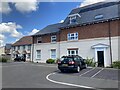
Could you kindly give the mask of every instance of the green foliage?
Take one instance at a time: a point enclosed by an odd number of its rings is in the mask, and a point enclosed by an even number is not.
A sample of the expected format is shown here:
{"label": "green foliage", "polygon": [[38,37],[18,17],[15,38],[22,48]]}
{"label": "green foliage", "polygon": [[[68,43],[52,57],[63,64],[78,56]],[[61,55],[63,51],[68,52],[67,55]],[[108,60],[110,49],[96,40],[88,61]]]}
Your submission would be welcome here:
{"label": "green foliage", "polygon": [[9,59],[4,57],[0,57],[0,62],[4,62],[2,63],[8,62]]}
{"label": "green foliage", "polygon": [[97,63],[98,62],[93,62],[93,58],[88,58],[88,56],[86,60],[85,58],[85,64],[86,62],[87,66],[90,66],[95,67]]}
{"label": "green foliage", "polygon": [[120,61],[116,61],[112,63],[112,67],[115,68],[120,69]]}
{"label": "green foliage", "polygon": [[51,64],[55,63],[55,60],[53,59],[49,59],[45,61],[47,62],[45,63]]}

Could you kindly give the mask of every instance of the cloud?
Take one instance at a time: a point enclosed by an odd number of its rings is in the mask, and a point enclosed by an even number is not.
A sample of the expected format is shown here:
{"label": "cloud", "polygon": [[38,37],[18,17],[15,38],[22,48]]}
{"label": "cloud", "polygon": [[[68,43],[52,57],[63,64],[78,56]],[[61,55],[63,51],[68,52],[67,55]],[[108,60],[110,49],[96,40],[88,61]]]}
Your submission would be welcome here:
{"label": "cloud", "polygon": [[14,4],[16,8],[16,10],[17,10],[23,13],[28,12],[36,11],[38,8],[38,4],[37,0],[31,0],[31,3],[30,1],[26,2],[14,2]]}
{"label": "cloud", "polygon": [[63,20],[62,20],[58,23],[63,23],[65,21]]}
{"label": "cloud", "polygon": [[7,22],[9,23],[1,23],[0,26],[0,33],[4,33],[2,34],[7,33],[9,33],[11,37],[13,37],[18,38],[22,36],[22,33],[17,31],[17,29],[22,29],[22,26],[18,25],[17,24],[12,22]]}
{"label": "cloud", "polygon": [[39,2],[36,0],[29,0],[19,1],[13,0],[9,2],[9,0],[4,1],[6,2],[2,1],[0,3],[0,13],[5,13],[6,14],[12,11],[12,8],[10,8],[10,4],[15,6],[16,10],[17,10],[22,13],[26,13],[27,12],[28,13],[33,11],[37,11]]}
{"label": "cloud", "polygon": [[7,40],[7,37],[5,37],[5,34],[8,34],[10,37],[15,38],[19,38],[23,36],[23,35],[20,31],[19,33],[17,29],[22,29],[22,26],[18,25],[17,24],[12,22],[7,22],[9,23],[1,23],[0,26],[0,45],[4,45],[3,44],[6,38]]}
{"label": "cloud", "polygon": [[40,30],[34,29],[27,35],[33,35],[39,31]]}
{"label": "cloud", "polygon": [[0,13],[5,13],[6,14],[12,11],[12,9],[10,7],[8,2],[0,2]]}
{"label": "cloud", "polygon": [[100,2],[115,2],[120,0],[83,0],[83,1],[80,5],[80,7],[82,7],[92,4]]}

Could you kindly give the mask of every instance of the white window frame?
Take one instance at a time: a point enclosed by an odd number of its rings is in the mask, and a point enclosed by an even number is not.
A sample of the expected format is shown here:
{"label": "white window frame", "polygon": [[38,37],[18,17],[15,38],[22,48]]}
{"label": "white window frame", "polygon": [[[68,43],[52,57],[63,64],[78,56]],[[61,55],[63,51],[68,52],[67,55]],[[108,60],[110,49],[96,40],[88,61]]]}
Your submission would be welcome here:
{"label": "white window frame", "polygon": [[69,41],[78,40],[78,32],[74,33],[68,33],[67,36],[67,40]]}
{"label": "white window frame", "polygon": [[[76,14],[75,16],[71,16],[70,19],[70,24],[74,23],[72,21],[74,18],[76,21]],[[76,22],[75,21],[75,23],[76,23]]]}
{"label": "white window frame", "polygon": [[[76,50],[67,50],[67,54],[70,55],[78,55],[78,49],[74,49]],[[74,52],[74,54],[71,53]],[[69,54],[69,52],[70,52],[70,53]]]}
{"label": "white window frame", "polygon": [[51,41],[52,43],[57,42],[57,38],[56,35],[52,35],[54,36],[51,36]]}
{"label": "white window frame", "polygon": [[29,52],[27,55],[27,59],[30,59],[31,58],[31,54]]}
{"label": "white window frame", "polygon": [[37,42],[39,45],[39,41],[42,42],[42,37],[37,37]]}
{"label": "white window frame", "polygon": [[25,44],[24,46],[23,44],[23,50],[27,49],[26,48]]}
{"label": "white window frame", "polygon": [[[41,50],[36,50],[36,59],[39,60],[41,59]],[[38,51],[40,51],[39,53],[38,55]],[[38,58],[38,56],[39,56],[39,57]]]}
{"label": "white window frame", "polygon": [[18,46],[18,50],[20,50],[20,46]]}
{"label": "white window frame", "polygon": [[[52,59],[56,59],[56,53],[56,49],[51,49],[50,54],[50,58]],[[54,53],[51,51],[55,51]]]}

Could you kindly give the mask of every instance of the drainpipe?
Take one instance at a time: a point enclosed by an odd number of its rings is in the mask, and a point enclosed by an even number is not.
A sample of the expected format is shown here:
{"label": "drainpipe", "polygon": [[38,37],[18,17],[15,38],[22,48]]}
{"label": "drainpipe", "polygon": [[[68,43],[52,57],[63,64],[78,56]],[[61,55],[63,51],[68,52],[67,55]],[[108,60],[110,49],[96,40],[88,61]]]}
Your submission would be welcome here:
{"label": "drainpipe", "polygon": [[32,63],[33,61],[34,57],[33,59],[34,53],[34,36],[32,36]]}
{"label": "drainpipe", "polygon": [[109,28],[109,39],[110,51],[110,55],[111,65],[112,67],[112,52],[111,39],[111,33],[110,24],[110,20],[108,21],[109,25],[108,28],[109,26],[108,30]]}
{"label": "drainpipe", "polygon": [[60,31],[58,32],[59,34],[59,41],[58,39],[59,47],[59,60],[60,58]]}

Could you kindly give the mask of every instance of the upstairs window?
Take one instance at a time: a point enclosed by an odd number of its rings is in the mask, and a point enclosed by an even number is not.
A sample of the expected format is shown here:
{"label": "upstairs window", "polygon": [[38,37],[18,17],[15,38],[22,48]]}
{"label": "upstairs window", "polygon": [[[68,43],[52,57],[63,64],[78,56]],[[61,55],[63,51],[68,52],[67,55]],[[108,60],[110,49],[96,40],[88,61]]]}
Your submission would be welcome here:
{"label": "upstairs window", "polygon": [[18,50],[20,50],[20,46],[18,46]]}
{"label": "upstairs window", "polygon": [[31,45],[28,45],[28,51],[32,50],[31,49]]}
{"label": "upstairs window", "polygon": [[40,37],[37,38],[37,43],[42,43],[42,38]]}
{"label": "upstairs window", "polygon": [[80,18],[81,18],[80,14],[76,13],[74,14],[72,14],[68,16],[70,21],[69,23],[72,24],[76,24],[77,22],[77,17]]}
{"label": "upstairs window", "polygon": [[15,45],[13,48],[13,51],[15,51]]}
{"label": "upstairs window", "polygon": [[26,45],[23,45],[23,49],[24,51],[26,47],[24,46]]}
{"label": "upstairs window", "polygon": [[52,36],[51,37],[51,42],[56,42],[57,40],[56,35]]}
{"label": "upstairs window", "polygon": [[103,17],[103,15],[101,14],[97,15],[95,17],[96,21],[98,19],[102,19]]}
{"label": "upstairs window", "polygon": [[71,16],[70,19],[70,24],[72,24],[76,23],[76,16]]}
{"label": "upstairs window", "polygon": [[74,40],[78,40],[78,32],[74,33],[68,33],[67,37],[68,41]]}

